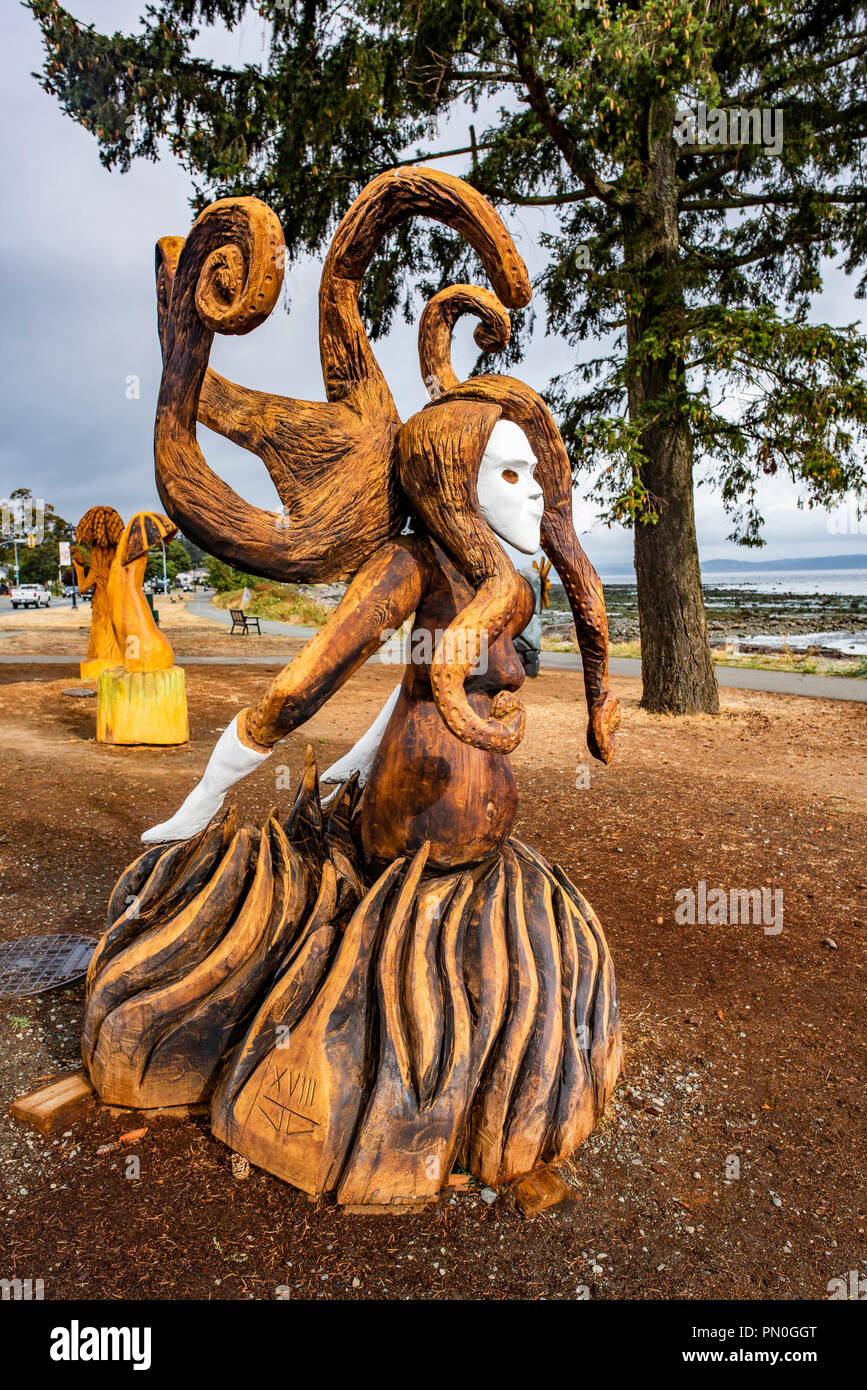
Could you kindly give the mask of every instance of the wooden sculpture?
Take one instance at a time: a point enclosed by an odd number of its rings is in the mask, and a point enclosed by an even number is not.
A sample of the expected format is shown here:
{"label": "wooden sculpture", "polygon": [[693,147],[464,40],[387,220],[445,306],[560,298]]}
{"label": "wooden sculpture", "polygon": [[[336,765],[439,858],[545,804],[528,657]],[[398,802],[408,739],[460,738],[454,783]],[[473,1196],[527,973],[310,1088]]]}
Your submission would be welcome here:
{"label": "wooden sculpture", "polygon": [[540,561],[534,561],[532,568],[538,572],[540,585],[540,605],[541,609],[546,609],[550,607],[550,596],[551,582],[549,577],[551,568],[551,562],[547,558]]}
{"label": "wooden sculpture", "polygon": [[[120,515],[112,507],[98,506],[87,511],[76,528],[76,544],[71,550],[77,585],[82,595],[92,588],[91,607],[91,624],[87,658],[80,663],[81,679],[97,679],[102,670],[122,664],[123,651],[115,633],[108,591],[108,577],[124,527]],[[89,548],[89,560],[80,548],[83,544]]]}
{"label": "wooden sculpture", "polygon": [[[176,814],[142,836],[148,845],[111,894],[107,929],[89,970],[83,1059],[104,1101],[144,1107],[210,1099],[212,1132],[250,1160],[311,1194],[327,1193],[353,1207],[435,1199],[456,1163],[493,1185],[569,1155],[595,1124],[619,1072],[621,1049],[615,980],[605,936],[591,906],[562,871],[511,834],[518,798],[509,756],[526,729],[514,640],[533,613],[533,590],[516,573],[502,542],[533,555],[540,543],[566,588],[582,650],[590,753],[608,763],[621,711],[609,689],[607,624],[601,586],[573,531],[571,470],[559,431],[541,397],[517,379],[493,374],[458,382],[450,361],[450,332],[459,314],[475,313],[482,347],[503,347],[509,336],[508,312],[531,297],[526,270],[498,214],[474,189],[447,174],[416,167],[376,177],[342,218],[326,260],[320,291],[320,345],[327,401],[299,402],[240,388],[207,368],[213,333],[247,333],[271,312],[281,285],[282,238],[276,217],[255,198],[225,199],[202,212],[187,239],[165,238],[156,251],[159,319],[164,365],[154,438],[158,487],[167,511],[193,540],[233,564],[280,579],[351,579],[338,609],[262,697],[224,730],[203,776]],[[403,424],[370,347],[357,306],[361,278],[383,236],[414,214],[432,217],[458,230],[474,246],[497,292],[462,284],[433,296],[420,323],[419,360],[432,402]],[[218,814],[231,785],[266,762],[276,742],[308,720],[412,614],[412,661],[375,725],[326,778],[350,774],[324,806],[310,750],[294,804],[283,819],[273,810],[260,827],[236,828],[234,811]],[[286,508],[283,517],[251,507],[210,471],[196,441],[196,419],[262,456]]]}
{"label": "wooden sculpture", "polygon": [[89,573],[84,573],[80,551],[75,557],[80,589],[93,586],[91,637],[87,663],[82,663],[81,676],[98,676],[97,739],[101,743],[170,745],[187,742],[188,733],[184,670],[175,666],[171,644],[156,626],[142,587],[149,548],[176,534],[177,527],[163,514],[144,511],[135,514],[125,526],[112,508],[94,508],[86,514],[76,531],[79,540],[90,540],[91,554]]}

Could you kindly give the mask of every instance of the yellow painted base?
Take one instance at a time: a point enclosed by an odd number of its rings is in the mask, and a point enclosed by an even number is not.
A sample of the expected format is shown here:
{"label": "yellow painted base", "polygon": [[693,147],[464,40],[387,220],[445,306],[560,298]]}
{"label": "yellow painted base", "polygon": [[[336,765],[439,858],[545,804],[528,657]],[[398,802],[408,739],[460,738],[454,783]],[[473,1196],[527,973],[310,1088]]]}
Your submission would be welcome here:
{"label": "yellow painted base", "polygon": [[97,742],[119,744],[148,744],[166,746],[188,742],[188,725],[184,669],[174,666],[168,669],[149,672],[128,672],[118,667],[103,671],[99,677],[97,713]]}
{"label": "yellow painted base", "polygon": [[97,680],[103,671],[117,666],[117,661],[109,658],[96,658],[92,659],[85,659],[80,662],[80,680]]}

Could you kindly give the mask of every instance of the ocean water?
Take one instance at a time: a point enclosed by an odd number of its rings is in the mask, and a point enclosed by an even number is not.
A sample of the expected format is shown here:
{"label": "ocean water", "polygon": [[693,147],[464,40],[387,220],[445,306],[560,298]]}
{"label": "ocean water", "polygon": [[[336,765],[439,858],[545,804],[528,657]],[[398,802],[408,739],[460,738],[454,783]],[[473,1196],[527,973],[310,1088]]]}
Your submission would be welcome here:
{"label": "ocean water", "polygon": [[867,569],[825,571],[812,574],[805,571],[763,571],[758,574],[741,575],[736,572],[716,572],[702,569],[703,587],[719,587],[751,593],[772,595],[777,594],[838,596],[843,597],[867,597]]}
{"label": "ocean water", "polygon": [[[707,569],[701,571],[711,642],[738,640],[774,649],[784,646],[797,650],[820,646],[848,656],[867,656],[867,569],[822,571],[784,570],[732,572]],[[630,640],[637,636],[637,612],[634,574],[602,571],[613,640]],[[552,611],[542,617],[545,626],[562,618],[562,610],[568,608],[562,588],[552,590]]]}
{"label": "ocean water", "polygon": [[[804,651],[811,647],[832,648],[844,655],[853,656],[867,656],[867,634],[858,634],[844,629],[839,631],[823,631],[806,634],[786,635],[786,645],[793,650]],[[747,640],[756,645],[776,649],[781,645],[779,636],[757,633],[752,635],[744,634],[742,640]]]}
{"label": "ocean water", "polygon": [[[812,646],[834,649],[847,656],[867,656],[867,631],[846,624],[847,608],[851,615],[861,615],[867,595],[867,570],[828,570],[811,574],[804,571],[764,571],[759,575],[750,574],[743,576],[703,570],[702,577],[709,614],[713,611],[714,598],[722,591],[729,596],[741,593],[781,617],[788,613],[801,618],[812,615],[817,621],[816,630],[786,633],[786,644],[794,650],[805,650]],[[755,630],[737,634],[759,646],[775,648],[780,646],[779,632],[771,633]],[[822,627],[822,618],[833,621],[833,626]]]}

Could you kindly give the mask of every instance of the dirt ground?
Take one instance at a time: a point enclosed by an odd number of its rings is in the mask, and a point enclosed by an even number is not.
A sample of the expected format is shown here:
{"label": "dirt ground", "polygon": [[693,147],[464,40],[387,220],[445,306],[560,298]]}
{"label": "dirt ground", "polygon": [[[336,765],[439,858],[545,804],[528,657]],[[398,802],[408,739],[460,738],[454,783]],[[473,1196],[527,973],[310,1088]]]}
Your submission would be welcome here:
{"label": "dirt ground", "polygon": [[[205,1120],[100,1113],[81,1126],[48,1140],[14,1125],[4,1112],[13,1099],[53,1073],[76,1066],[83,988],[0,1004],[0,1188],[2,1272],[46,1280],[46,1298],[574,1299],[588,1291],[592,1299],[825,1299],[830,1280],[866,1270],[864,946],[867,939],[867,725],[863,706],[724,690],[721,716],[672,721],[640,712],[638,682],[616,679],[625,714],[617,761],[607,769],[590,761],[583,743],[584,708],[577,673],[549,671],[523,687],[529,732],[514,758],[521,796],[517,832],[567,871],[595,905],[609,936],[620,984],[625,1070],[603,1123],[570,1162],[575,1204],[527,1223],[504,1191],[488,1204],[476,1184],[419,1215],[351,1217],[254,1169],[248,1180],[233,1179],[228,1149],[210,1136]],[[187,668],[192,743],[179,749],[123,749],[94,744],[95,700],[68,697],[78,668],[22,666],[0,667],[0,716],[4,733],[0,939],[66,930],[99,934],[111,885],[138,850],[139,832],[175,808],[201,772],[217,732],[264,688],[266,669],[236,666]],[[346,750],[372,719],[400,673],[369,665],[238,792],[239,811],[252,818],[290,795],[274,789],[281,766],[298,773],[309,741],[322,767]],[[783,931],[769,936],[761,924],[677,925],[674,894],[701,881],[710,887],[783,889]],[[100,1156],[99,1146],[145,1124],[146,1136]],[[127,1154],[140,1156],[140,1179],[125,1178]]]}

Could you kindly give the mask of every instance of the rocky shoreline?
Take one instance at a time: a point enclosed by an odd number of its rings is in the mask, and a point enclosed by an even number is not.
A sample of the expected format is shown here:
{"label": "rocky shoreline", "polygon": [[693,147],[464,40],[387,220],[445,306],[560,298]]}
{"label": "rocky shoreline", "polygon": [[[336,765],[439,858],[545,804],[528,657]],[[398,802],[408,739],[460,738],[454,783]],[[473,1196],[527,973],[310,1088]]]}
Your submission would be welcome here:
{"label": "rocky shoreline", "polygon": [[[720,649],[736,644],[742,654],[792,651],[792,640],[796,641],[799,654],[808,649],[800,644],[811,635],[842,633],[855,635],[867,631],[867,597],[830,594],[809,594],[745,592],[741,589],[722,586],[707,586],[704,591],[711,648]],[[628,643],[640,640],[635,585],[606,584],[605,591],[611,643]],[[570,642],[576,641],[564,590],[555,584],[551,592],[551,606],[543,615],[543,637]],[[809,644],[810,653],[831,658],[845,656],[838,647],[825,643]]]}

